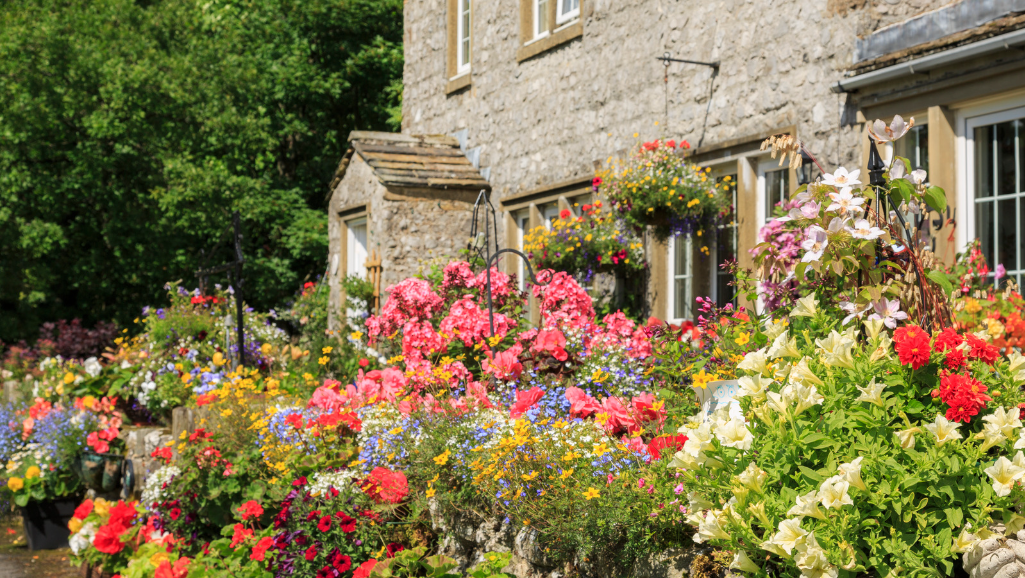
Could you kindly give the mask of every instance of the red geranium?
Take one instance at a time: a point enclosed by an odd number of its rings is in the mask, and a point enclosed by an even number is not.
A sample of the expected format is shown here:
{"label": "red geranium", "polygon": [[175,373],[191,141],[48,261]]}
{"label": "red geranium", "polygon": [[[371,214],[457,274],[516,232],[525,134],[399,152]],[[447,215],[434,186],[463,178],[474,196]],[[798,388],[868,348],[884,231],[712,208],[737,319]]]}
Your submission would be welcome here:
{"label": "red geranium", "polygon": [[106,554],[113,555],[118,553],[124,548],[124,544],[120,541],[120,536],[126,531],[125,527],[117,525],[108,524],[103,526],[97,531],[92,544],[101,552]]}
{"label": "red geranium", "polygon": [[372,558],[362,563],[353,574],[353,578],[368,578],[371,572],[378,562],[377,560]]}
{"label": "red geranium", "polygon": [[151,453],[151,457],[163,460],[167,463],[172,459],[173,455],[171,448],[167,447],[163,447],[155,450]]}
{"label": "red geranium", "polygon": [[260,504],[254,500],[250,500],[237,509],[241,513],[243,521],[252,518],[256,518],[264,514],[264,510]]}
{"label": "red geranium", "polygon": [[254,548],[250,558],[256,561],[264,561],[266,551],[272,546],[274,542],[273,538],[265,537],[260,539]]}
{"label": "red geranium", "polygon": [[394,471],[381,467],[376,467],[365,481],[364,490],[375,502],[397,504],[401,502],[408,493],[408,483],[405,475],[401,472]]}
{"label": "red geranium", "polygon": [[137,516],[137,512],[134,506],[126,504],[121,500],[116,505],[110,508],[109,515],[109,520],[108,524],[127,528]]}
{"label": "red geranium", "polygon": [[154,578],[185,578],[188,574],[188,567],[191,563],[191,559],[184,557],[177,560],[172,567],[171,562],[164,560],[155,571]]}
{"label": "red geranium", "polygon": [[233,526],[234,532],[230,546],[233,550],[235,548],[253,534],[253,530],[245,528],[242,524],[238,523]]}

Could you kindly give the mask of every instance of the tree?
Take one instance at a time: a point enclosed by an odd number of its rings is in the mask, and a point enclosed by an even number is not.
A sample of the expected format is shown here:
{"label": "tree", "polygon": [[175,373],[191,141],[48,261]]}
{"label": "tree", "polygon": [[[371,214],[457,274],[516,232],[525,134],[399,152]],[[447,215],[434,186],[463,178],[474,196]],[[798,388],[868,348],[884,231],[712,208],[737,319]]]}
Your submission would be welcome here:
{"label": "tree", "polygon": [[192,285],[201,254],[226,237],[232,210],[241,211],[245,238],[247,302],[268,308],[291,296],[304,277],[323,273],[326,253],[326,189],[352,129],[387,130],[401,92],[394,89],[402,71],[402,0],[28,0],[0,5],[0,340],[28,337],[42,321],[68,317],[129,323],[143,306],[160,300],[163,283],[179,278]]}

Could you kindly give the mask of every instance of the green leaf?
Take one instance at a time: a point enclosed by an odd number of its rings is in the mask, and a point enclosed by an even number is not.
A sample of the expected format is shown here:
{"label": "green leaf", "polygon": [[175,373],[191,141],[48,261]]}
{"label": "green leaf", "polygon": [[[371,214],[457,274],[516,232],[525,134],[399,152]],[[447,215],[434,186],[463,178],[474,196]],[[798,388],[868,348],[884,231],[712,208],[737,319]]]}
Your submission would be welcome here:
{"label": "green leaf", "polygon": [[819,482],[824,481],[825,477],[817,472],[806,467],[802,465],[798,468],[804,475],[814,481]]}
{"label": "green leaf", "polygon": [[915,188],[914,184],[907,180],[902,178],[890,181],[890,192],[892,197],[896,194],[905,202],[910,202],[912,196],[915,192]]}
{"label": "green leaf", "polygon": [[927,278],[941,287],[944,291],[945,295],[948,295],[953,292],[954,288],[946,274],[938,270],[931,270],[926,273]]}
{"label": "green leaf", "polygon": [[944,510],[944,514],[946,515],[947,521],[951,528],[957,528],[961,526],[963,519],[963,511],[959,508],[948,508]]}
{"label": "green leaf", "polygon": [[926,204],[934,210],[942,214],[946,210],[947,204],[944,190],[936,186],[929,186],[924,192],[923,197]]}

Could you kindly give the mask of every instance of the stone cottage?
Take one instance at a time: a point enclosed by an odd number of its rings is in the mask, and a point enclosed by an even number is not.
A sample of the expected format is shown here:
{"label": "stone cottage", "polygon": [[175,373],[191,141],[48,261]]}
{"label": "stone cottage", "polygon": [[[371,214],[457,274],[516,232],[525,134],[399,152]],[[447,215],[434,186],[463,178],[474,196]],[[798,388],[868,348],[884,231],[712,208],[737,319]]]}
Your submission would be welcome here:
{"label": "stone cottage", "polygon": [[329,212],[329,327],[336,330],[344,304],[340,281],[349,274],[371,275],[379,290],[417,273],[419,264],[432,255],[449,256],[466,247],[474,203],[481,192],[490,193],[491,186],[461,149],[458,139],[450,136],[411,136],[396,134],[354,131],[349,136],[351,147],[342,159],[330,187]]}
{"label": "stone cottage", "polygon": [[[948,260],[971,239],[980,239],[990,263],[1000,263],[1020,282],[1025,264],[1025,0],[713,0],[705,3],[682,0],[422,0],[405,4],[403,134],[454,134],[490,183],[499,211],[503,247],[521,247],[524,232],[588,197],[594,170],[640,141],[663,137],[690,141],[689,158],[733,184],[735,213],[706,257],[686,238],[646,246],[649,265],[648,297],[653,315],[672,321],[692,317],[694,297],[711,294],[721,302],[735,298],[717,264],[732,256],[750,266],[749,251],[776,203],[820,171],[780,168],[758,145],[769,135],[790,132],[829,173],[841,164],[851,169],[868,164],[866,123],[898,114],[915,119],[915,128],[899,143],[898,153],[928,171],[930,183],[945,189],[949,206],[945,215],[931,214],[929,226],[937,253]],[[407,229],[377,230],[398,247],[413,234]],[[451,245],[467,227],[453,218]],[[502,263],[509,273],[520,271],[514,260]]]}

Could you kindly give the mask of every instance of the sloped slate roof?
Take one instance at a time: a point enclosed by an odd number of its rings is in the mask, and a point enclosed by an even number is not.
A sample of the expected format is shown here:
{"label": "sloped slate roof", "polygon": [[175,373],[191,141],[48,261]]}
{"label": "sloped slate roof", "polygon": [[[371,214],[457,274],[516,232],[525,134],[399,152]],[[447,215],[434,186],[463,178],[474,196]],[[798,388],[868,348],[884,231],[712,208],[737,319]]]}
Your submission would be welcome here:
{"label": "sloped slate roof", "polygon": [[406,135],[402,134],[364,131],[353,131],[349,136],[352,147],[346,154],[331,184],[331,191],[340,182],[353,152],[359,154],[385,186],[406,188],[474,191],[491,190],[491,186],[460,149],[458,141],[453,137],[441,135]]}

